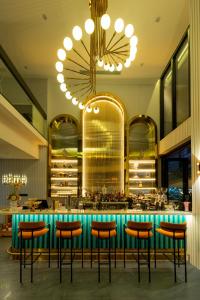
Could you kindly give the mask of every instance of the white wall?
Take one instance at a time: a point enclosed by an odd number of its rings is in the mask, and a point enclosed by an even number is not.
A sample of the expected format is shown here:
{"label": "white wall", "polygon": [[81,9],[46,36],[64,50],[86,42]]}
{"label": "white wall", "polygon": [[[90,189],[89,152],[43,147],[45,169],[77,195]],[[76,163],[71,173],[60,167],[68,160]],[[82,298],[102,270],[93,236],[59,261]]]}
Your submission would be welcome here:
{"label": "white wall", "polygon": [[[155,80],[141,80],[133,81],[127,80],[123,81],[119,80],[108,80],[106,81],[100,81],[97,85],[97,92],[109,92],[121,98],[121,102],[122,101],[126,108],[127,114],[127,118],[129,119],[136,115],[141,114],[146,114],[150,116],[157,124],[159,129],[159,86],[158,82],[155,86]],[[78,108],[71,104],[71,101],[67,100],[62,92],[60,91],[59,86],[56,80],[52,79],[48,81],[48,123],[56,116],[60,114],[71,114],[80,121],[81,114]]]}

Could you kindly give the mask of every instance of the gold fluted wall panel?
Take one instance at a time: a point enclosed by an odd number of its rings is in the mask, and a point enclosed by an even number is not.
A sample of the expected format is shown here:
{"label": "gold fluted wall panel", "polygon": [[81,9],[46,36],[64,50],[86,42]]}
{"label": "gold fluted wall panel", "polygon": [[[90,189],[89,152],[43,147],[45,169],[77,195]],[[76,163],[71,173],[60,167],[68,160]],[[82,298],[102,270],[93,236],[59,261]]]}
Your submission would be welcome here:
{"label": "gold fluted wall panel", "polygon": [[124,192],[124,114],[119,106],[106,98],[94,101],[100,110],[99,114],[93,114],[85,112],[83,114],[83,194],[88,193],[100,192],[107,193]]}

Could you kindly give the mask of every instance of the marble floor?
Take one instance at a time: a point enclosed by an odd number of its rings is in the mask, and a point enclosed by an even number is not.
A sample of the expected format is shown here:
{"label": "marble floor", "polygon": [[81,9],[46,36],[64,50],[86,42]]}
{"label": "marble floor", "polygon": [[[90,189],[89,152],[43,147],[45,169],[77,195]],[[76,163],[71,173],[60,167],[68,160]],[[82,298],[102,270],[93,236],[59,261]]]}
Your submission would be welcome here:
{"label": "marble floor", "polygon": [[59,282],[59,272],[54,261],[50,270],[47,267],[47,262],[37,262],[34,266],[34,283],[30,284],[30,271],[28,267],[24,271],[23,286],[19,282],[19,262],[11,259],[6,251],[10,244],[10,238],[0,238],[0,300],[35,300],[39,299],[46,300],[61,300],[65,299],[76,300],[121,300],[138,299],[145,300],[156,299],[168,300],[172,299],[177,300],[184,300],[188,299],[195,300],[199,299],[200,291],[200,271],[188,264],[188,283],[184,283],[183,270],[182,266],[178,271],[178,280],[176,285],[173,280],[173,265],[169,262],[158,262],[158,267],[156,271],[152,268],[152,281],[149,285],[147,270],[146,266],[142,266],[141,284],[137,283],[137,271],[136,264],[132,262],[128,263],[127,268],[124,270],[122,263],[118,261],[117,268],[112,270],[112,284],[108,283],[108,273],[107,266],[102,266],[101,279],[101,283],[97,282],[97,264],[91,270],[86,262],[84,269],[81,269],[77,261],[74,265],[74,282],[70,284],[70,276],[68,267],[63,270],[63,281],[61,285]]}

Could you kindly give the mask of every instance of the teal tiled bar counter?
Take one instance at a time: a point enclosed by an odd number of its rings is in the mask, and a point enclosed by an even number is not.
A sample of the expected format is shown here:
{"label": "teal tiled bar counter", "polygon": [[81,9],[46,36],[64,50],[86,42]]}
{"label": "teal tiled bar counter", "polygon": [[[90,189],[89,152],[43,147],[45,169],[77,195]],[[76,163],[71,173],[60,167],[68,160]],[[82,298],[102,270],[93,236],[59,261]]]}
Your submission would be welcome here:
{"label": "teal tiled bar counter", "polygon": [[[83,238],[84,248],[87,249],[91,247],[91,237],[90,233],[92,221],[116,221],[117,227],[117,248],[123,248],[124,238],[124,233],[123,226],[130,220],[141,222],[151,222],[154,224],[159,225],[161,221],[180,223],[187,221],[187,217],[192,213],[178,212],[149,212],[127,211],[89,211],[81,212],[75,211],[71,212],[65,211],[59,212],[47,211],[43,211],[31,213],[32,212],[18,212],[12,213],[12,248],[19,248],[18,231],[18,225],[20,221],[43,221],[51,225],[51,248],[56,248],[55,227],[57,220],[62,221],[81,221],[83,228]],[[151,246],[153,249],[154,243],[154,238],[156,238],[156,247],[160,249],[167,249],[172,248],[172,241],[157,234],[151,240]],[[34,240],[34,248],[47,248],[47,237],[41,237]],[[127,248],[136,248],[136,240],[127,236]],[[81,238],[76,238],[74,245],[75,248],[81,248]],[[106,242],[102,241],[101,248],[106,248]],[[96,248],[96,242],[94,237],[93,242],[93,247]],[[141,247],[145,247],[144,242]],[[29,242],[27,242],[27,246],[29,247]]]}

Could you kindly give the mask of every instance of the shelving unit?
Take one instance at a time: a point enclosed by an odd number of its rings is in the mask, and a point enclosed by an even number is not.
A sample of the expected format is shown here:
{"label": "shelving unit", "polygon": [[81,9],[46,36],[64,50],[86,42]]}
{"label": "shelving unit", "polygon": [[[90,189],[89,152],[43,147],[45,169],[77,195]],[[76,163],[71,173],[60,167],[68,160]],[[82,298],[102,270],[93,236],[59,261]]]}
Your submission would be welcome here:
{"label": "shelving unit", "polygon": [[51,159],[51,197],[66,197],[70,195],[73,196],[77,196],[78,190],[78,159]]}
{"label": "shelving unit", "polygon": [[152,159],[142,159],[140,160],[129,160],[129,193],[131,194],[135,194],[143,192],[143,193],[147,193],[151,192],[156,189],[156,169],[155,164],[156,166],[156,161]]}

